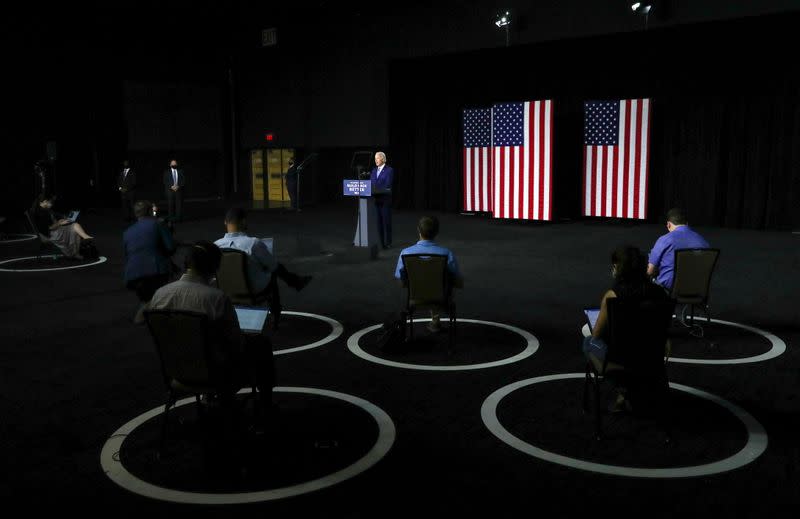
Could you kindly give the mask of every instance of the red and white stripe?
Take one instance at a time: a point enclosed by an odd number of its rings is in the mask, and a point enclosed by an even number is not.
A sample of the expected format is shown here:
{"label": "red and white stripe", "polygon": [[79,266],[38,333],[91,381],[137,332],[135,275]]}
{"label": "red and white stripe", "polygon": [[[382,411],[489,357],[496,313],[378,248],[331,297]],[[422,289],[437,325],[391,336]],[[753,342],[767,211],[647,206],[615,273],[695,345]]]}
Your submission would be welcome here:
{"label": "red and white stripe", "polygon": [[646,219],[648,183],[649,151],[650,99],[620,100],[618,146],[584,146],[583,215],[588,216]]}
{"label": "red and white stripe", "polygon": [[552,100],[524,102],[524,141],[522,146],[494,146],[493,151],[494,194],[493,217],[500,218],[539,220],[552,220],[552,133],[553,125]]}
{"label": "red and white stripe", "polygon": [[466,211],[489,212],[493,209],[491,205],[492,199],[491,164],[492,156],[490,147],[468,147],[463,149],[464,179],[464,197],[463,206]]}

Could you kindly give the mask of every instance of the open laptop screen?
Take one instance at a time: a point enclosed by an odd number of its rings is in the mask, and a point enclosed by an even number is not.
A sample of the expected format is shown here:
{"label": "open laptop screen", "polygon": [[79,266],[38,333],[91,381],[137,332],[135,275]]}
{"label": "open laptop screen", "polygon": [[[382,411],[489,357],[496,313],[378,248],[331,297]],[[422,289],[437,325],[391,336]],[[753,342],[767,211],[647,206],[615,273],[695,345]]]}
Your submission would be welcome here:
{"label": "open laptop screen", "polygon": [[243,332],[250,333],[261,333],[263,329],[269,313],[267,308],[240,306],[235,306],[235,309],[240,328]]}
{"label": "open laptop screen", "polygon": [[600,312],[600,308],[585,308],[584,311],[590,331],[592,331],[594,328]]}

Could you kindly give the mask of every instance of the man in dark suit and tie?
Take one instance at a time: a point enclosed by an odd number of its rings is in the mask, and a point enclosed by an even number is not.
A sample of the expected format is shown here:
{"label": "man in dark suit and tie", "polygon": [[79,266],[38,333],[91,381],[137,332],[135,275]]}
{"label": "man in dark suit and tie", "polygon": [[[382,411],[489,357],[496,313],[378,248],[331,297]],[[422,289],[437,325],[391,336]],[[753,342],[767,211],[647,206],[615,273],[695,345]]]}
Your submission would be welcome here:
{"label": "man in dark suit and tie", "polygon": [[125,222],[130,222],[134,220],[134,216],[133,205],[135,201],[136,178],[135,171],[131,168],[128,159],[123,162],[123,168],[119,175],[117,180],[118,190],[120,192],[123,218]]}
{"label": "man in dark suit and tie", "polygon": [[392,189],[394,174],[392,167],[386,165],[386,156],[384,152],[380,151],[375,154],[375,161],[376,167],[371,170],[370,174],[370,178],[372,185],[372,192],[375,203],[377,218],[378,232],[383,249],[388,249],[392,243],[392,230],[391,213]]}
{"label": "man in dark suit and tie", "polygon": [[183,188],[185,184],[185,180],[184,171],[178,167],[178,162],[174,159],[170,161],[170,166],[164,173],[163,179],[168,205],[168,214],[171,220],[180,221],[182,217],[182,210]]}

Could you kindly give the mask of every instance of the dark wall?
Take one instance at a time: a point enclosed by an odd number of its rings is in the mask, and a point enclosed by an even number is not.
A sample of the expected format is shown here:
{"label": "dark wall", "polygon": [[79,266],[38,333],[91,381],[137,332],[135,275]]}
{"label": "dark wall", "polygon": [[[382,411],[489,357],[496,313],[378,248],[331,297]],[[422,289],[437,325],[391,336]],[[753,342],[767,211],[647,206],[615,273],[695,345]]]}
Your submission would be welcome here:
{"label": "dark wall", "polygon": [[[540,44],[423,59],[396,61],[390,68],[390,128],[395,167],[399,170],[398,204],[410,207],[457,211],[461,209],[461,110],[466,107],[489,106],[495,102],[554,99],[554,217],[579,217],[582,150],[582,104],[585,99],[653,98],[648,217],[659,222],[669,206],[685,206],[694,223],[754,228],[787,228],[798,225],[800,168],[797,149],[800,144],[800,83],[776,49],[791,49],[800,15],[781,16],[671,28],[639,33]],[[413,79],[415,75],[430,78],[424,86]],[[494,71],[475,75],[475,70]]]}

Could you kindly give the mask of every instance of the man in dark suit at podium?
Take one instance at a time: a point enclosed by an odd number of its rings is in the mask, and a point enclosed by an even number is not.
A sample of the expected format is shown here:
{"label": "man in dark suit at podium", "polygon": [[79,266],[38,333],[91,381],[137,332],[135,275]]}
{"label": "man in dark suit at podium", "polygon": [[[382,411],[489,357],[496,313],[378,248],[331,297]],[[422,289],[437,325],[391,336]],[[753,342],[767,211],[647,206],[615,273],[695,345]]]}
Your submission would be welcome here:
{"label": "man in dark suit at podium", "polygon": [[170,167],[164,172],[163,179],[168,206],[168,214],[171,220],[181,221],[182,216],[182,210],[183,188],[185,184],[185,180],[184,171],[178,167],[177,161],[173,159],[170,163]]}
{"label": "man in dark suit at podium", "polygon": [[121,198],[123,218],[126,222],[134,221],[134,211],[136,180],[135,171],[131,168],[128,159],[123,162],[123,168],[118,177],[117,183]]}
{"label": "man in dark suit at podium", "polygon": [[380,239],[382,248],[387,249],[391,247],[392,241],[391,206],[392,198],[392,189],[394,173],[392,167],[386,165],[386,154],[379,150],[375,155],[375,161],[376,167],[371,170],[370,174],[370,178],[372,185],[372,193],[376,208],[378,232]]}

